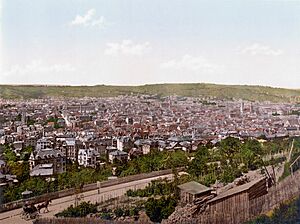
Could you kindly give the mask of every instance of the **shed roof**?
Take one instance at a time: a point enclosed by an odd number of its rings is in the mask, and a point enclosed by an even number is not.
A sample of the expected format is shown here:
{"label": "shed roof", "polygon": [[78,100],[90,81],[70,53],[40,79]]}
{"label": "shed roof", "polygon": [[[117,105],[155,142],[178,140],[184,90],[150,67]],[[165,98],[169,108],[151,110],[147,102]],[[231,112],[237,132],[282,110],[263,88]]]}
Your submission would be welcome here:
{"label": "shed roof", "polygon": [[223,193],[222,193],[216,197],[209,201],[209,202],[213,202],[221,199],[226,198],[231,196],[248,190],[253,186],[263,180],[265,180],[265,178],[264,177],[257,180],[247,183],[231,189]]}
{"label": "shed roof", "polygon": [[191,194],[198,194],[206,192],[211,190],[211,188],[209,188],[197,182],[193,181],[177,186],[181,189],[180,190],[187,192]]}

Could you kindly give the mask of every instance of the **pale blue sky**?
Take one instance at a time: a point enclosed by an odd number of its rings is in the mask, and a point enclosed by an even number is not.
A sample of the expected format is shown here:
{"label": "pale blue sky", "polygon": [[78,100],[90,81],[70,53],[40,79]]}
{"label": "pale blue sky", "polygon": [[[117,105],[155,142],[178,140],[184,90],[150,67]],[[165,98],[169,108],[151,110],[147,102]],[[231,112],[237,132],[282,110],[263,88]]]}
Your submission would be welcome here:
{"label": "pale blue sky", "polygon": [[70,84],[74,85],[119,84],[133,84],[187,82],[202,82],[236,84],[253,84],[300,88],[300,1],[276,0],[278,1],[251,0],[228,1],[222,0],[180,0],[34,0],[1,0],[1,64],[0,83],[9,84]]}

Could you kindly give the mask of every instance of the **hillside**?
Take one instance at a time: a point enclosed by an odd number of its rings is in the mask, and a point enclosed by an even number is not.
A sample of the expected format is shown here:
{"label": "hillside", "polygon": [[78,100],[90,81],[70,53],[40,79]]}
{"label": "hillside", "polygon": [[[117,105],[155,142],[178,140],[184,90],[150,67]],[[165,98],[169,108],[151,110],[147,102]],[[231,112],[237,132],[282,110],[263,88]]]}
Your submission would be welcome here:
{"label": "hillside", "polygon": [[242,99],[252,101],[290,102],[296,102],[300,101],[300,90],[277,88],[258,86],[234,85],[221,85],[197,83],[199,84],[156,84],[136,86],[110,86],[106,85],[88,86],[52,86],[18,85],[0,85],[0,98],[9,99],[29,99],[34,98],[57,97],[106,97],[133,94],[157,94],[163,96],[173,95],[184,96],[190,96],[207,98],[228,99]]}

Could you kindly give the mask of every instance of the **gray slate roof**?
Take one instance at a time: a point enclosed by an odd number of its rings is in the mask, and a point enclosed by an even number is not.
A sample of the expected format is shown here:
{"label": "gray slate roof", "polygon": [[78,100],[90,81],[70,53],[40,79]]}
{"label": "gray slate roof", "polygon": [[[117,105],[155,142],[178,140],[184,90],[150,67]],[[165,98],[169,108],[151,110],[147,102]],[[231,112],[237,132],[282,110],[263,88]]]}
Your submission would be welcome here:
{"label": "gray slate roof", "polygon": [[45,149],[41,150],[37,150],[36,153],[35,158],[39,158],[43,159],[50,158],[54,158],[63,157],[64,155],[61,151],[54,149]]}
{"label": "gray slate roof", "polygon": [[181,189],[180,190],[194,195],[202,193],[209,191],[211,191],[211,188],[209,188],[197,182],[193,181],[177,186]]}

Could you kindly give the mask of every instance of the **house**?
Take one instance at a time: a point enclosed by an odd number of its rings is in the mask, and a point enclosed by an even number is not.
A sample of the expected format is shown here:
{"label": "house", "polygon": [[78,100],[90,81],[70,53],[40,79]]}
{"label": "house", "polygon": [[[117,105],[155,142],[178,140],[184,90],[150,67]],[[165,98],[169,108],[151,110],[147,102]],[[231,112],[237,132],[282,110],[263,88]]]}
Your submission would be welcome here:
{"label": "house", "polygon": [[29,146],[36,147],[37,142],[37,138],[34,136],[30,136],[24,140],[24,143],[27,148]]}
{"label": "house", "polygon": [[[45,167],[48,169],[53,169],[53,174],[55,174],[62,173],[66,171],[66,158],[64,154],[60,151],[55,149],[49,148],[45,148],[47,149],[42,149],[33,151],[30,156],[29,159],[30,171],[31,175],[41,172],[35,170],[44,169]],[[42,165],[40,164],[44,164],[43,166],[39,166],[37,165]],[[50,167],[49,163],[53,165]]]}
{"label": "house", "polygon": [[187,141],[182,141],[184,142],[180,142],[179,144],[182,148],[181,149],[186,152],[190,152],[192,150],[192,146],[191,142]]}
{"label": "house", "polygon": [[134,143],[135,146],[136,144],[137,148],[141,148],[142,151],[144,155],[150,153],[151,149],[151,147],[154,147],[154,142],[148,139],[144,140],[145,139],[138,139],[140,140],[136,140]]}
{"label": "house", "polygon": [[24,146],[24,141],[14,141],[13,144],[13,146],[15,154],[19,156]]}
{"label": "house", "polygon": [[197,199],[203,198],[212,194],[212,189],[205,186],[197,182],[193,181],[186,183],[178,186],[178,187],[180,190],[180,200],[182,205],[192,203]]}
{"label": "house", "polygon": [[36,147],[37,150],[48,149],[46,148],[51,148],[52,144],[50,140],[47,138],[43,137],[43,138],[37,140]]}
{"label": "house", "polygon": [[121,151],[129,151],[134,145],[134,144],[130,137],[126,136],[122,136],[124,137],[117,138],[117,149]]}
{"label": "house", "polygon": [[78,161],[79,165],[87,167],[94,167],[99,163],[100,159],[100,155],[96,150],[92,148],[87,148],[89,149],[79,149],[78,156]]}
{"label": "house", "polygon": [[112,146],[107,146],[105,151],[106,151],[107,156],[108,155],[112,152],[118,150],[116,147]]}
{"label": "house", "polygon": [[63,145],[65,150],[65,154],[67,158],[68,159],[69,159],[74,162],[75,161],[77,160],[77,153],[78,151],[76,147],[76,142],[75,138],[67,138],[65,141],[64,145]]}
{"label": "house", "polygon": [[110,163],[114,163],[117,159],[117,161],[126,162],[128,159],[128,153],[127,153],[123,151],[115,150],[117,151],[113,151],[109,153],[109,161]]}
{"label": "house", "polygon": [[135,148],[131,148],[133,149],[129,150],[129,154],[128,152],[130,159],[136,158],[143,155],[143,151],[141,149]]}

